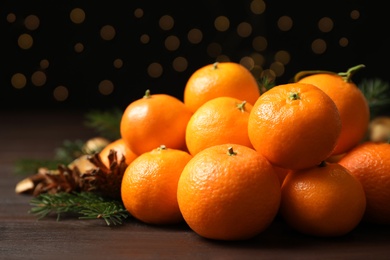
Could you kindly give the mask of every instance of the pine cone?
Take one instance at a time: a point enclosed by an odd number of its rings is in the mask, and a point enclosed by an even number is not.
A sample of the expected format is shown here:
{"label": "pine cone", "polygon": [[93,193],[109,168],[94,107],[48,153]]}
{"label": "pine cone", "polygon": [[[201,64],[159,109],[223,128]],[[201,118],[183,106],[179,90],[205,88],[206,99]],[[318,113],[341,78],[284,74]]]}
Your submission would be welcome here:
{"label": "pine cone", "polygon": [[123,174],[127,166],[124,156],[120,161],[118,161],[116,151],[112,150],[108,156],[110,164],[110,168],[109,169],[102,163],[98,154],[90,155],[83,155],[67,166],[63,165],[59,165],[57,170],[50,170],[44,167],[40,168],[36,174],[21,181],[17,184],[15,189],[16,193],[32,194],[33,196],[37,196],[42,193],[47,193],[91,191],[100,193],[104,196],[118,199],[120,196],[120,187]]}
{"label": "pine cone", "polygon": [[99,155],[97,154],[89,157],[89,159],[93,164],[97,166],[95,169],[86,172],[81,175],[83,181],[84,187],[83,185],[84,190],[98,192],[105,196],[117,199],[121,197],[120,191],[122,178],[127,165],[125,162],[125,158],[123,155],[121,160],[118,162],[117,152],[111,149],[108,156],[110,167],[109,169],[105,166],[101,160]]}
{"label": "pine cone", "polygon": [[37,196],[42,193],[54,193],[63,192],[80,191],[82,186],[80,180],[81,182],[80,174],[77,168],[73,169],[73,170],[68,167],[64,165],[59,165],[57,170],[50,170],[44,167],[40,168],[36,174],[23,180],[17,184],[16,189],[15,189],[17,193],[26,193],[34,195],[32,196]]}

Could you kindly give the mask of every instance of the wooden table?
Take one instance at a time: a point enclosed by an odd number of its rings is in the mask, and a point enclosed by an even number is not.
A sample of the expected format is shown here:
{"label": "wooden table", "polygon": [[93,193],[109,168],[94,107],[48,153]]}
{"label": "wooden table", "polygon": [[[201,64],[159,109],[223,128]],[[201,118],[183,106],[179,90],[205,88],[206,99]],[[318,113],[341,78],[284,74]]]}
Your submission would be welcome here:
{"label": "wooden table", "polygon": [[146,259],[335,259],[390,259],[390,227],[362,224],[349,234],[338,238],[316,238],[299,234],[287,227],[283,221],[277,218],[266,231],[251,240],[238,242],[222,242],[203,239],[190,230],[186,225],[168,226],[164,227],[147,225],[130,218],[121,226],[108,226],[101,220],[80,220],[73,218],[63,218],[58,222],[54,216],[38,220],[28,213],[31,196],[16,194],[14,189],[17,182],[25,177],[14,174],[13,168],[16,160],[23,158],[52,158],[55,148],[59,147],[64,140],[88,139],[97,133],[83,125],[84,112],[76,111],[53,111],[49,112],[35,111],[0,111],[0,259]]}

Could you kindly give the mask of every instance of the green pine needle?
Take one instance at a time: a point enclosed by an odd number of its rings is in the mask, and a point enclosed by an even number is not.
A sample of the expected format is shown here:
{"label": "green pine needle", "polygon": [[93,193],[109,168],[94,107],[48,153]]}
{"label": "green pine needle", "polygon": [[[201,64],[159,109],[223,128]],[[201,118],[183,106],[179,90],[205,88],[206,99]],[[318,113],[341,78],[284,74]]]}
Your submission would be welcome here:
{"label": "green pine needle", "polygon": [[76,140],[72,141],[68,140],[64,140],[61,146],[55,149],[54,158],[52,159],[42,159],[22,158],[17,160],[14,165],[14,173],[21,175],[30,175],[36,173],[40,167],[45,167],[49,169],[57,169],[58,165],[65,164],[65,165],[70,163],[83,154],[82,148],[85,142],[81,140]]}
{"label": "green pine needle", "polygon": [[69,140],[64,140],[61,147],[56,148],[55,153],[55,160],[67,164],[71,162],[84,154],[82,150],[85,143],[85,141],[78,139],[73,141]]}
{"label": "green pine needle", "polygon": [[372,118],[378,115],[382,114],[389,109],[390,105],[390,83],[378,78],[373,78],[369,79],[363,79],[358,85],[367,100],[369,105]]}
{"label": "green pine needle", "polygon": [[51,214],[57,214],[57,222],[63,214],[73,214],[77,215],[79,219],[103,219],[107,225],[119,225],[123,223],[123,220],[130,216],[130,215],[121,202],[116,200],[110,200],[102,197],[95,193],[91,192],[68,193],[66,192],[62,192],[53,194],[44,193],[39,195],[31,200],[30,203],[32,207],[29,213],[34,215],[41,219]]}
{"label": "green pine needle", "polygon": [[275,86],[275,83],[273,79],[267,76],[264,76],[258,79],[257,80],[258,85],[261,93],[263,93],[269,90]]}
{"label": "green pine needle", "polygon": [[119,128],[121,119],[124,112],[118,108],[113,109],[104,111],[91,111],[85,114],[86,120],[85,125],[96,130],[101,136],[106,138],[110,140],[115,140],[120,138],[120,132]]}

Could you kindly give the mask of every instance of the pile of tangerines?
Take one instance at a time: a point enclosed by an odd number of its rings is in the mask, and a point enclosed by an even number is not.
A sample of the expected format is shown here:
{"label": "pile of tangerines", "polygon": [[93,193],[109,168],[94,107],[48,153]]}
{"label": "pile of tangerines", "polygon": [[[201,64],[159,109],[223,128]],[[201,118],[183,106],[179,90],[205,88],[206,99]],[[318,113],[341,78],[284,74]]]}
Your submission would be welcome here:
{"label": "pile of tangerines", "polygon": [[380,224],[390,224],[390,143],[366,141],[365,137],[370,118],[368,103],[359,88],[353,83],[351,76],[360,66],[352,68],[346,73],[331,73],[319,72],[298,76],[294,82],[275,86],[266,91],[260,91],[258,82],[245,66],[232,62],[222,62],[204,66],[195,71],[188,80],[183,93],[183,101],[166,94],[145,92],[145,96],[141,97],[128,105],[123,114],[120,126],[121,138],[107,145],[100,154],[106,154],[110,150],[115,150],[125,157],[127,165],[121,184],[121,198],[125,207],[134,218],[151,225],[161,225],[185,222],[195,232],[205,238],[220,240],[240,240],[252,238],[269,227],[278,215],[292,228],[304,234],[323,237],[340,236],[351,232],[362,220]]}

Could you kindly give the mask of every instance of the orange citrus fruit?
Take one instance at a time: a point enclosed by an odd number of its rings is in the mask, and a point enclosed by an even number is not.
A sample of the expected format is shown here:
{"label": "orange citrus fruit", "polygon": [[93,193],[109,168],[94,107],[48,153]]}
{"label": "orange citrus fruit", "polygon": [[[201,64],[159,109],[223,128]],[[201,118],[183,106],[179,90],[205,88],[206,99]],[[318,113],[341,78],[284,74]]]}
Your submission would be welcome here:
{"label": "orange citrus fruit", "polygon": [[279,181],[272,165],[260,154],[253,149],[246,146],[234,144],[222,144],[209,147],[196,154],[185,166],[179,180],[177,195],[179,207],[186,222],[192,230],[202,237],[217,240],[242,240],[251,238],[262,232],[271,224],[279,209],[280,199],[281,194]]}
{"label": "orange citrus fruit", "polygon": [[99,152],[99,156],[101,161],[105,166],[108,169],[110,169],[110,162],[109,157],[113,150],[117,153],[117,160],[120,161],[124,158],[126,164],[129,165],[137,156],[133,151],[129,149],[122,138],[113,141],[107,145]]}
{"label": "orange citrus fruit", "polygon": [[184,221],[178,206],[177,197],[177,187],[179,178],[184,167],[193,156],[184,151],[176,149],[171,149],[161,145],[160,147],[144,153],[138,156],[126,169],[123,175],[121,186],[121,196],[124,206],[133,217],[145,223],[158,225],[178,223]]}
{"label": "orange citrus fruit", "polygon": [[233,62],[216,62],[216,63],[203,66],[194,72],[187,81],[184,91],[184,102],[189,109],[194,112],[203,104],[207,101],[220,96],[227,96],[234,97],[240,100],[244,100],[249,103],[253,104],[260,95],[260,91],[257,81],[251,72],[241,64]]}
{"label": "orange citrus fruit", "polygon": [[288,174],[288,173],[292,171],[292,170],[279,167],[275,166],[274,167],[275,171],[278,177],[280,183],[280,187],[282,185],[285,178]]}
{"label": "orange citrus fruit", "polygon": [[121,137],[125,143],[134,153],[139,155],[163,144],[170,148],[186,150],[185,137],[186,126],[193,113],[186,107],[182,101],[170,95],[164,94],[152,94],[147,90],[144,97],[134,101],[127,106],[122,116],[120,124],[120,129]]}
{"label": "orange citrus fruit", "polygon": [[342,128],[338,142],[332,154],[335,155],[345,153],[363,140],[367,132],[370,116],[369,106],[367,100],[362,92],[352,80],[352,76],[355,72],[363,67],[363,65],[359,65],[350,69],[345,73],[315,72],[311,72],[314,73],[305,77],[302,71],[298,77],[302,75],[303,77],[296,82],[309,83],[318,87],[330,96],[335,103],[339,111],[342,123]]}
{"label": "orange citrus fruit", "polygon": [[290,172],[286,177],[281,188],[282,196],[280,210],[280,214],[289,226],[298,231],[304,234],[323,237],[342,236],[352,231],[362,220],[366,205],[366,199],[363,187],[359,181],[344,167],[336,163],[328,163],[324,162],[318,166],[312,167],[307,169]]}
{"label": "orange citrus fruit", "polygon": [[381,224],[390,224],[390,143],[384,142],[373,142],[369,141],[360,144],[348,152],[339,162],[343,166],[350,170],[353,175],[361,182],[365,191],[367,200],[367,206],[364,219],[369,222]]}
{"label": "orange citrus fruit", "polygon": [[231,97],[224,96],[209,100],[196,110],[187,124],[186,133],[186,144],[189,152],[193,155],[208,147],[219,144],[230,143],[234,143],[244,145],[253,148],[248,136],[247,128],[249,115],[252,105],[244,101]]}
{"label": "orange citrus fruit", "polygon": [[321,90],[313,85],[301,83],[290,83],[276,86],[261,95],[253,106],[248,121],[248,134],[253,147],[262,154],[274,165],[283,168],[295,170],[311,167],[319,164],[331,154],[337,142],[341,129],[341,121],[339,113],[335,104],[330,97]]}

